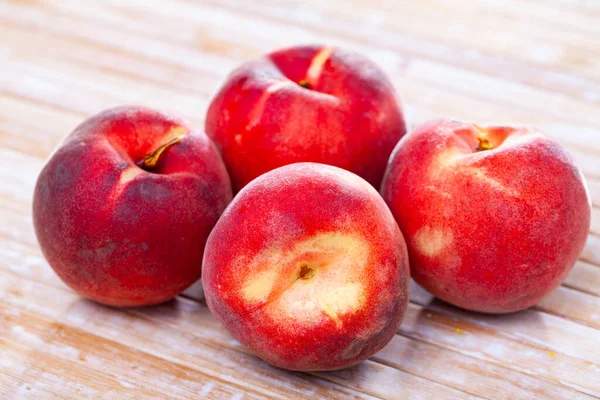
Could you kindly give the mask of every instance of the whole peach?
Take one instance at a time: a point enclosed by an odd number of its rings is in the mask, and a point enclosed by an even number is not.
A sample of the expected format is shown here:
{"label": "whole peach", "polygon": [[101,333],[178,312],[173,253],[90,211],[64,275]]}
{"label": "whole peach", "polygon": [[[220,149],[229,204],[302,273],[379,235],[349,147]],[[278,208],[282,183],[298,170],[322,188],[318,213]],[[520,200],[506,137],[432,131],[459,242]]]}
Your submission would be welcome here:
{"label": "whole peach", "polygon": [[329,370],[347,367],[365,360],[387,344],[398,330],[407,305],[409,293],[409,276],[408,261],[403,237],[387,206],[372,186],[356,175],[335,167],[313,163],[298,163],[276,169],[254,180],[239,193],[224,213],[209,238],[204,258],[203,285],[208,306],[234,337],[265,360],[279,367],[294,370]]}
{"label": "whole peach", "polygon": [[519,128],[491,126],[485,127],[453,121],[434,121],[421,126],[398,144],[390,160],[381,191],[407,240],[413,278],[426,289],[441,299],[466,309],[490,313],[505,313],[524,309],[536,303],[561,283],[573,266],[584,246],[590,225],[590,201],[582,174],[566,151],[555,141],[534,130]]}
{"label": "whole peach", "polygon": [[278,167],[297,162],[317,162],[341,167],[357,174],[379,189],[388,158],[396,143],[406,132],[404,117],[392,85],[385,75],[373,62],[355,53],[331,47],[303,46],[279,50],[243,65],[232,73],[211,103],[206,118],[206,132],[219,146],[236,191],[261,174]]}
{"label": "whole peach", "polygon": [[67,137],[43,168],[36,184],[33,205],[33,220],[39,244],[48,262],[64,282],[83,296],[101,303],[118,306],[136,306],[160,303],[177,295],[200,277],[203,251],[208,235],[232,196],[229,177],[215,146],[205,134],[191,129],[183,121],[150,109],[138,107],[122,107],[105,111],[86,120]]}

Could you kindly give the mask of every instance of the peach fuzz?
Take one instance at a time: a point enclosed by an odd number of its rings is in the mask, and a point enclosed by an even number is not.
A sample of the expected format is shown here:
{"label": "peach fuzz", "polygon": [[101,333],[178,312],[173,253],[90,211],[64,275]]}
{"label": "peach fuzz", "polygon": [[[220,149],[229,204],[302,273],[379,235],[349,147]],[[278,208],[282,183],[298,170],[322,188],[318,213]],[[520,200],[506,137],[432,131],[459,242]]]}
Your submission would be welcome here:
{"label": "peach fuzz", "polygon": [[567,152],[557,142],[532,129],[494,126],[485,127],[453,121],[434,121],[423,125],[400,141],[391,157],[381,190],[406,239],[411,263],[411,273],[415,281],[439,298],[462,308],[489,313],[504,313],[518,311],[533,305],[559,285],[572,268],[584,246],[590,225],[591,204],[583,176]]}
{"label": "peach fuzz", "polygon": [[215,146],[204,133],[193,130],[181,120],[150,109],[138,107],[121,107],[102,112],[84,121],[63,141],[42,170],[36,184],[33,203],[33,221],[39,244],[50,265],[64,282],[83,296],[101,303],[117,306],[140,306],[163,302],[180,293],[200,277],[204,245],[210,232],[232,196],[229,176]]}
{"label": "peach fuzz", "polygon": [[409,294],[409,269],[404,239],[387,206],[372,186],[358,176],[339,168],[313,163],[298,163],[276,169],[254,180],[239,193],[226,210],[209,237],[203,264],[203,285],[208,306],[234,337],[261,358],[278,367],[294,370],[332,370],[351,366],[368,358],[388,343],[397,331],[407,306]]}
{"label": "peach fuzz", "polygon": [[397,142],[406,132],[404,117],[392,84],[378,66],[361,55],[337,48],[320,46],[300,46],[280,50],[244,64],[233,71],[211,103],[206,118],[206,132],[219,146],[236,191],[261,174],[278,167],[297,162],[319,162],[343,168],[357,174],[379,189],[388,158]]}

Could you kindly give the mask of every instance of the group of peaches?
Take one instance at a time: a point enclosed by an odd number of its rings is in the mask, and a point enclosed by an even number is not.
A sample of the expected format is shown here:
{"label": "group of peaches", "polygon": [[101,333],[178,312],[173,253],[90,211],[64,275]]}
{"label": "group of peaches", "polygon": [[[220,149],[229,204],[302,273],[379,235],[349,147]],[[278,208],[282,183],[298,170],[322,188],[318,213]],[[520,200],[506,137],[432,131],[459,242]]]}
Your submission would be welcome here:
{"label": "group of peaches", "polygon": [[204,133],[176,117],[147,108],[128,106],[107,110],[84,121],[63,141],[42,170],[35,187],[33,213],[36,234],[46,259],[63,281],[86,298],[111,306],[142,306],[166,302],[201,278],[209,308],[235,338],[273,366],[295,370],[334,370],[357,364],[384,347],[398,330],[409,300],[410,277],[438,298],[456,306],[484,313],[511,313],[535,304],[563,281],[584,247],[590,224],[590,199],[582,174],[569,155],[557,142],[535,130],[502,126],[484,126],[448,120],[429,122],[408,133],[403,111],[390,80],[373,62],[358,54],[333,47],[303,46],[276,51],[234,70],[209,106]]}

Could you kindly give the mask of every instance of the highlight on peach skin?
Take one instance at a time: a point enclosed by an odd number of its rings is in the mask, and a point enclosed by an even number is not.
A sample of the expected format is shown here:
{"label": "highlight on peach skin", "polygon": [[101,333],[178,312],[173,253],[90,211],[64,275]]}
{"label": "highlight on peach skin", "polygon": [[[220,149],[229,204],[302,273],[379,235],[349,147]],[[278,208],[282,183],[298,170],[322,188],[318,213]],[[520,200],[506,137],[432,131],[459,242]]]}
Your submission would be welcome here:
{"label": "highlight on peach skin", "polygon": [[485,127],[453,121],[434,121],[420,127],[401,140],[391,157],[382,185],[381,192],[406,238],[410,259],[412,277],[422,286],[440,299],[466,309],[490,313],[505,313],[524,309],[536,303],[561,283],[575,263],[584,246],[590,225],[591,202],[583,176],[568,153],[555,141],[536,131],[522,128],[492,126]]}
{"label": "highlight on peach skin", "polygon": [[170,299],[185,289],[200,277],[204,246],[210,232],[232,196],[230,182],[226,169],[215,146],[205,134],[192,129],[180,120],[150,109],[138,107],[122,107],[105,111],[86,120],[69,135],[51,157],[40,174],[34,191],[33,216],[35,231],[44,256],[63,281],[83,296],[101,303],[118,306],[134,306],[156,304]]}
{"label": "highlight on peach skin", "polygon": [[377,65],[361,55],[333,47],[313,46],[301,46],[279,50],[245,64],[233,71],[210,105],[206,118],[206,132],[218,145],[232,179],[234,193],[258,176],[277,167],[297,162],[319,162],[343,168],[357,174],[379,189],[388,158],[397,142],[406,132],[404,116],[391,83]]}
{"label": "highlight on peach skin", "polygon": [[203,285],[208,306],[234,337],[260,357],[276,366],[293,370],[332,370],[351,366],[368,358],[388,343],[397,331],[407,306],[409,294],[409,272],[407,255],[403,237],[391,213],[375,189],[360,177],[339,168],[315,163],[298,163],[276,169],[254,180],[239,193],[226,210],[209,237],[203,264]]}

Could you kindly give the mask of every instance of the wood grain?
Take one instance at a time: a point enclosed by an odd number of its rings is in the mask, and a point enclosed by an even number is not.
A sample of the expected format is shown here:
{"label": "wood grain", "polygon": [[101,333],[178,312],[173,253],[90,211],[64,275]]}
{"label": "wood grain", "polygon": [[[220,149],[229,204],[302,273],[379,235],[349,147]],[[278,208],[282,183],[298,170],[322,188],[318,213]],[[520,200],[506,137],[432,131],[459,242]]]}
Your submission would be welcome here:
{"label": "wood grain", "polygon": [[[133,399],[385,398],[587,399],[600,397],[600,148],[600,6],[593,1],[571,0],[448,1],[444,0],[367,2],[267,0],[144,1],[0,0],[0,198],[0,399],[63,399],[86,398]],[[500,122],[533,126],[557,139],[567,148],[586,176],[593,204],[591,230],[583,254],[562,286],[531,309],[508,316],[486,316],[462,311],[437,300],[414,283],[408,313],[398,334],[385,349],[361,365],[342,371],[309,374],[281,371],[255,358],[220,326],[203,303],[201,293],[194,289],[158,307],[117,310],[82,300],[59,280],[42,257],[34,235],[31,220],[31,198],[36,177],[49,154],[82,119],[105,108],[132,102],[175,112],[202,128],[206,106],[225,76],[240,63],[280,46],[323,41],[358,51],[375,60],[391,78],[407,108],[411,127],[433,118],[450,117],[478,122]]]}

